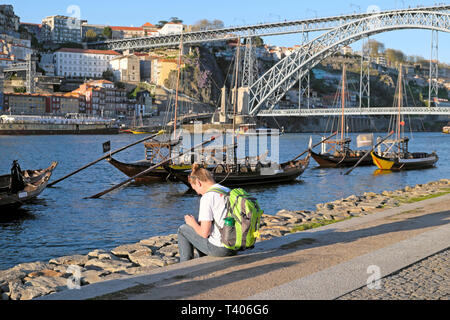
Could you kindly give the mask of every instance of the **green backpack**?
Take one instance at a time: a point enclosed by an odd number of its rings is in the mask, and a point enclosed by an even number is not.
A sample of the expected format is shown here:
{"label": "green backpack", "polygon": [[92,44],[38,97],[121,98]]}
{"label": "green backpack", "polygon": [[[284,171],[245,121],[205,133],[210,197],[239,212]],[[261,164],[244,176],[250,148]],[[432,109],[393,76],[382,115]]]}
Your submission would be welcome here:
{"label": "green backpack", "polygon": [[261,217],[263,213],[256,199],[252,197],[243,189],[233,189],[228,193],[222,189],[218,188],[213,188],[207,192],[215,192],[224,195],[226,198],[226,213],[224,227],[220,228],[218,224],[214,222],[221,234],[222,238],[222,242],[226,248],[237,251],[249,249],[253,248],[257,238],[260,238],[259,230]]}

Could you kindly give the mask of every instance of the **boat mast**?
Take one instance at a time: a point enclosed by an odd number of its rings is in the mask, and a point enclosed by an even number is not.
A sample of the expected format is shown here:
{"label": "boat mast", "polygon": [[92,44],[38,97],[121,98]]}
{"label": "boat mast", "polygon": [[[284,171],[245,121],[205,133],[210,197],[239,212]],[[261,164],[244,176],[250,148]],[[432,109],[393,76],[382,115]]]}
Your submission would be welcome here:
{"label": "boat mast", "polygon": [[177,118],[178,102],[179,86],[181,70],[181,62],[183,50],[183,35],[182,32],[180,38],[179,55],[177,67],[177,73],[176,92],[175,101],[174,120],[174,130],[173,137],[174,141],[176,139],[177,123]]}
{"label": "boat mast", "polygon": [[346,72],[346,67],[344,63],[343,65],[342,81],[341,96],[341,105],[342,109],[341,122],[341,150],[343,153],[344,149],[344,137],[345,119],[345,110],[344,112],[345,106],[345,92]]}
{"label": "boat mast", "polygon": [[236,135],[236,112],[237,108],[238,90],[238,78],[239,74],[240,52],[240,43],[241,41],[239,36],[238,38],[237,49],[235,65],[235,87],[234,94],[233,115],[233,140],[234,146],[233,151],[234,166],[238,165],[237,164],[237,157],[236,150],[237,146]]}
{"label": "boat mast", "polygon": [[401,136],[401,107],[403,100],[402,91],[402,64],[400,64],[399,76],[398,83],[398,102],[397,100],[398,106],[397,125],[397,137],[398,153],[400,153],[401,149],[400,147],[401,141],[400,142]]}

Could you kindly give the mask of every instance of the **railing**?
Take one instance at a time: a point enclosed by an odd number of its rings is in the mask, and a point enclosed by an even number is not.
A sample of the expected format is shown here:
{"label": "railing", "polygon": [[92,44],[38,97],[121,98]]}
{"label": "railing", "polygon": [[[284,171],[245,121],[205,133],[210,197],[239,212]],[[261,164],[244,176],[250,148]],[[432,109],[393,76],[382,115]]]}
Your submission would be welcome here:
{"label": "railing", "polygon": [[[342,115],[342,108],[328,108],[326,109],[277,109],[260,111],[256,116],[296,116],[300,117],[317,116],[337,116]],[[398,108],[386,107],[373,107],[369,108],[347,108],[343,111],[345,115],[394,115],[398,114]],[[446,115],[450,116],[450,107],[405,107],[401,109],[401,114],[414,115]]]}

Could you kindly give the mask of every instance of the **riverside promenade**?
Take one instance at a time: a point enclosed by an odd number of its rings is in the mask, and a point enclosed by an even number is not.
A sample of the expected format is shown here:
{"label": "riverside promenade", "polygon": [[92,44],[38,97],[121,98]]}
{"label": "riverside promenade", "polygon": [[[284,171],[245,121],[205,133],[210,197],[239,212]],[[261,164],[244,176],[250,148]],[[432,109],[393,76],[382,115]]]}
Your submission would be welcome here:
{"label": "riverside promenade", "polygon": [[450,193],[422,200],[406,203],[387,209],[381,208],[372,214],[362,215],[320,227],[273,238],[258,243],[255,249],[233,257],[221,258],[207,257],[154,269],[145,274],[125,277],[83,286],[79,289],[68,290],[37,298],[39,300],[80,300],[89,299],[112,300],[170,300],[177,299],[200,300],[278,300],[386,299],[401,300],[417,299],[448,300],[450,296],[450,263],[449,259],[450,237]]}

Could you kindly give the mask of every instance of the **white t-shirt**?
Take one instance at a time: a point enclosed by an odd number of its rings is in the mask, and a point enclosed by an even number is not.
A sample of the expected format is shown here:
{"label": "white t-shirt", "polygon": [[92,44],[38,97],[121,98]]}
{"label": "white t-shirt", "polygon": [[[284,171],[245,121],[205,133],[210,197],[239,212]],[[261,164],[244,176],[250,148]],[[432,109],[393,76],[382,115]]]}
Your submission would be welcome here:
{"label": "white t-shirt", "polygon": [[[226,215],[225,211],[225,207],[226,203],[224,195],[220,194],[216,192],[208,192],[203,195],[200,201],[199,218],[199,222],[204,221],[212,221],[212,230],[210,235],[208,239],[210,243],[218,247],[224,247],[221,240],[221,236],[220,232],[214,223],[214,221],[222,228],[224,224],[224,219]],[[219,184],[215,184],[212,188],[219,188],[227,192],[231,190]]]}

